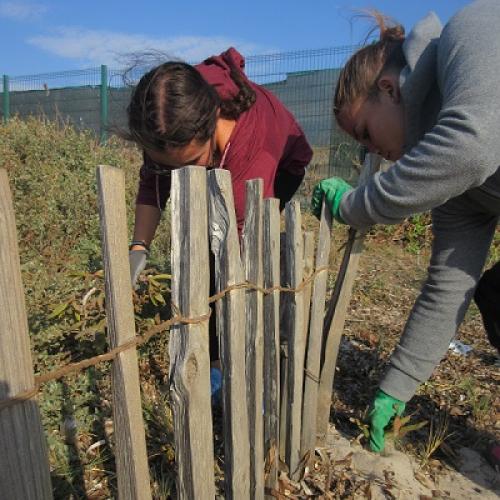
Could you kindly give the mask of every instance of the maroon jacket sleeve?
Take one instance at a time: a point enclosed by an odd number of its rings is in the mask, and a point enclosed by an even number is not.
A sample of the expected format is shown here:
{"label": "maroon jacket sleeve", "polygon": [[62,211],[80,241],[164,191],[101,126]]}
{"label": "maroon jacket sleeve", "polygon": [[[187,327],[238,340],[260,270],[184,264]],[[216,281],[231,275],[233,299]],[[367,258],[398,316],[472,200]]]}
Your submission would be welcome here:
{"label": "maroon jacket sleeve", "polygon": [[304,133],[298,124],[294,120],[284,151],[283,156],[278,165],[278,169],[288,172],[289,174],[303,177],[305,173],[305,169],[311,160],[313,155],[313,152],[306,138]]}
{"label": "maroon jacket sleeve", "polygon": [[280,210],[282,210],[287,202],[291,199],[299,187],[305,175],[305,170],[312,158],[313,152],[303,132],[295,121],[294,126],[291,134],[288,139],[284,154],[278,166],[274,184],[275,197],[279,198],[280,202]]}
{"label": "maroon jacket sleeve", "polygon": [[150,171],[147,167],[148,163],[152,161],[148,157],[144,152],[143,157],[143,164],[140,170],[139,179],[139,187],[136,199],[136,204],[139,204],[155,206],[164,210],[166,202],[170,195],[171,181],[171,176],[158,175]]}

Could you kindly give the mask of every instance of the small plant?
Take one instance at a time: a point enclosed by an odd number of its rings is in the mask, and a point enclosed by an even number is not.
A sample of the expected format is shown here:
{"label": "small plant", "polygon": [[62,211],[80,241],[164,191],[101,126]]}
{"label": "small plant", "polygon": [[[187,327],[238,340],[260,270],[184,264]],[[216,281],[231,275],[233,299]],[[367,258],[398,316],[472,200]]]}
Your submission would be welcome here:
{"label": "small plant", "polygon": [[484,420],[485,416],[489,414],[491,406],[491,396],[483,394],[478,389],[476,384],[471,377],[467,377],[459,384],[459,388],[465,391],[465,396],[471,407],[471,412],[473,419],[477,422],[481,422]]}
{"label": "small plant", "polygon": [[421,446],[419,451],[420,461],[420,466],[424,467],[428,464],[430,459],[441,446],[447,438],[451,436],[454,433],[448,434],[449,420],[448,413],[440,413],[436,419],[431,419],[428,437],[426,444]]}
{"label": "small plant", "polygon": [[396,225],[380,226],[376,226],[371,230],[371,234],[375,236],[382,234],[384,238],[390,237],[394,241],[398,242],[409,252],[413,254],[420,254],[425,249],[430,247],[432,239],[431,226],[432,226],[430,213],[424,213],[415,215],[410,217],[400,224]]}
{"label": "small plant", "polygon": [[[418,430],[426,426],[428,422],[424,421],[413,424],[410,424],[412,414],[404,417],[395,416],[392,421],[392,425],[390,425],[386,428],[384,436],[386,441],[391,440],[397,442],[400,440],[410,432]],[[363,421],[352,417],[350,420],[355,423],[362,433],[365,439],[369,440],[370,436],[370,427],[368,422],[367,424],[367,414],[363,419]]]}
{"label": "small plant", "polygon": [[166,302],[164,296],[165,292],[170,292],[170,289],[163,284],[162,282],[167,280],[171,280],[171,275],[167,274],[158,274],[154,275],[147,275],[148,294],[151,301],[155,306],[166,305]]}
{"label": "small plant", "polygon": [[385,431],[385,439],[392,439],[396,442],[399,442],[407,433],[419,430],[429,423],[426,421],[422,421],[414,424],[410,424],[410,422],[412,415],[408,415],[403,417],[396,416],[393,421],[392,428]]}

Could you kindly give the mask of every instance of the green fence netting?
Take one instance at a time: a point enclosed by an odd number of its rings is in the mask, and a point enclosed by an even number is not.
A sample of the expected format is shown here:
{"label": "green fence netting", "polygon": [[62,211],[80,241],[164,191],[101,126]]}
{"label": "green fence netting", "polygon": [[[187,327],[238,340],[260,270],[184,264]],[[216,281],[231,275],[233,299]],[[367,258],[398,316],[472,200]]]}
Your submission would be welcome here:
{"label": "green fence netting", "polygon": [[[276,94],[295,116],[305,132],[314,150],[314,155],[310,170],[315,177],[338,175],[355,182],[357,175],[352,163],[358,157],[358,148],[351,139],[338,129],[333,114],[333,93],[340,69],[356,47],[346,46],[315,50],[307,50],[246,57],[246,72],[251,80],[264,86]],[[42,115],[51,120],[60,120],[81,128],[91,129],[104,140],[108,134],[126,127],[126,111],[132,87],[147,68],[136,67],[132,70],[114,69],[103,67],[82,70],[14,77],[4,76],[1,116],[4,120],[16,115],[22,118],[32,115]]]}

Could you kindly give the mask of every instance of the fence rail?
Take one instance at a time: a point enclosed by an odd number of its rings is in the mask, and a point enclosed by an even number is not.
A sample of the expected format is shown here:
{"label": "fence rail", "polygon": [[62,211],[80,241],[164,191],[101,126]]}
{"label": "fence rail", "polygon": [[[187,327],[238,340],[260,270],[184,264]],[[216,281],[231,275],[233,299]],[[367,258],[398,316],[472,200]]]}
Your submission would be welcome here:
{"label": "fence rail", "polygon": [[[325,295],[331,221],[323,206],[315,261],[312,233],[302,234],[299,202],[289,202],[285,212],[284,248],[280,251],[278,199],[262,200],[262,181],[248,181],[243,247],[237,233],[230,173],[219,168],[208,172],[202,167],[187,167],[173,172],[172,195],[172,301],[176,316],[166,323],[171,327],[169,346],[171,400],[174,412],[178,497],[214,499],[215,492],[208,336],[210,304],[215,303],[223,375],[224,491],[225,498],[263,498],[278,490],[279,457],[286,464],[290,477],[300,479],[307,461],[314,452],[317,437],[325,436],[323,414],[327,425],[338,346],[364,235],[352,232],[330,307],[325,318]],[[0,474],[0,498],[50,498],[49,465],[39,415],[31,359],[15,232],[15,222],[6,172],[0,168],[0,236],[9,244],[0,246],[0,321],[0,441],[2,448]],[[113,360],[113,402],[118,498],[151,499],[141,406],[134,325],[128,272],[123,171],[113,167],[99,166],[98,173],[101,224],[105,268],[107,325],[113,356],[99,356],[79,365],[89,366],[104,358]],[[46,381],[64,376],[72,368],[67,367],[37,379]],[[287,344],[288,357],[279,358],[280,344]],[[210,278],[215,280],[216,295],[209,297]],[[368,155],[366,172],[378,164]],[[212,278],[210,270],[211,253],[216,259]],[[284,450],[279,454],[279,440],[284,440]],[[15,293],[1,293],[14,287]],[[317,410],[318,426],[314,424]]]}

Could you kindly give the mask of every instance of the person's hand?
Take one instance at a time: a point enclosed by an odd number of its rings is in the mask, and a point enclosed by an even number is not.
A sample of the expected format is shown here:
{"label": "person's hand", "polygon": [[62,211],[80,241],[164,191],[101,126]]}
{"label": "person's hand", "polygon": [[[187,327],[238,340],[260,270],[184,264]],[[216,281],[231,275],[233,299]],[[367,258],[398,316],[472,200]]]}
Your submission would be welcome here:
{"label": "person's hand", "polygon": [[383,451],[385,445],[384,432],[385,428],[389,425],[395,416],[401,416],[405,408],[405,403],[387,394],[379,389],[376,394],[369,413],[370,429],[370,449],[375,452],[379,453]]}
{"label": "person's hand", "polygon": [[314,215],[319,218],[320,217],[323,198],[334,219],[343,224],[345,223],[340,214],[340,204],[342,199],[345,194],[353,189],[346,181],[338,177],[334,177],[323,180],[316,185],[313,191],[311,203],[312,210]]}
{"label": "person's hand", "polygon": [[146,248],[137,248],[129,251],[129,259],[130,269],[131,283],[133,288],[136,288],[137,281],[139,276],[144,270],[146,266],[147,258],[149,253]]}

